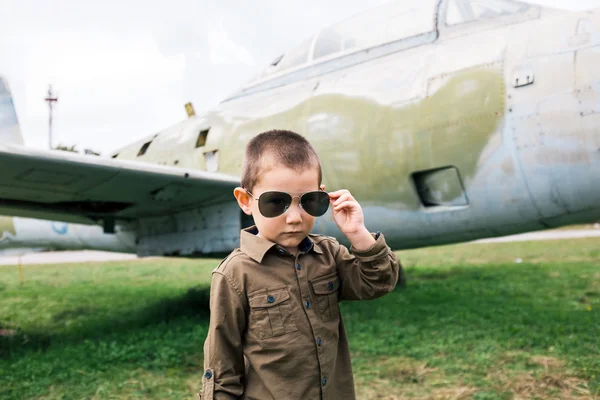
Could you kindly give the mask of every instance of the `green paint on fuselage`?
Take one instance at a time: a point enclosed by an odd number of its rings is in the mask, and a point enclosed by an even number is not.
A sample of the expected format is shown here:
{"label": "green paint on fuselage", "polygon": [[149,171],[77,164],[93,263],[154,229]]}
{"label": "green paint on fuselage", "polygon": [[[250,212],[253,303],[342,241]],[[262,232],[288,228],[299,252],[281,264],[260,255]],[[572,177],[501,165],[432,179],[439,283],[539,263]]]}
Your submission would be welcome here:
{"label": "green paint on fuselage", "polygon": [[445,166],[456,166],[465,182],[475,175],[481,154],[493,135],[498,134],[504,115],[504,84],[501,70],[492,66],[472,69],[441,78],[445,80],[440,89],[418,102],[398,107],[380,104],[364,97],[353,97],[340,94],[319,94],[285,111],[237,125],[230,133],[230,140],[222,149],[222,172],[239,174],[239,166],[246,140],[236,141],[240,137],[249,138],[267,129],[291,129],[305,134],[318,151],[323,165],[324,181],[329,189],[347,188],[363,201],[371,204],[415,209],[421,206],[410,181],[410,173]]}
{"label": "green paint on fuselage", "polygon": [[[268,129],[290,129],[305,135],[317,149],[323,164],[324,182],[330,190],[345,188],[351,190],[363,203],[414,210],[422,207],[410,178],[413,172],[446,166],[456,166],[468,190],[469,181],[475,176],[482,153],[486,147],[500,142],[491,140],[496,135],[500,135],[504,118],[504,87],[503,72],[500,65],[488,65],[430,78],[421,98],[407,104],[397,105],[382,104],[365,96],[330,93],[313,94],[306,86],[285,88],[269,93],[258,94],[224,104],[216,110],[206,115],[207,126],[211,126],[207,146],[219,150],[219,172],[239,176],[246,143],[255,135]],[[152,145],[143,159],[131,158],[149,162],[171,164],[170,159],[181,159],[177,166],[185,168],[202,168],[192,157],[184,157],[181,152],[188,147],[190,152],[203,151],[194,147],[196,137],[190,137],[188,143],[173,139],[173,145],[167,141],[161,146]],[[121,153],[137,154],[139,143]],[[445,193],[449,198],[454,193]]]}

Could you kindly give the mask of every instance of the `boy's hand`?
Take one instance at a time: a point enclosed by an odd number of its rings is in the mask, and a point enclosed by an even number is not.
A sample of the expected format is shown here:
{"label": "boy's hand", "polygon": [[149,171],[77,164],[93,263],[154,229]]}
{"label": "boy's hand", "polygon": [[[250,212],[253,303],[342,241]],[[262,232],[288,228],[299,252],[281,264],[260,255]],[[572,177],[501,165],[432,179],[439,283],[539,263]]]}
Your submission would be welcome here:
{"label": "boy's hand", "polygon": [[351,243],[354,249],[360,251],[366,250],[374,244],[375,240],[366,228],[364,224],[364,215],[361,207],[348,190],[344,189],[329,193],[330,201],[332,208],[333,219],[340,230],[348,239]]}

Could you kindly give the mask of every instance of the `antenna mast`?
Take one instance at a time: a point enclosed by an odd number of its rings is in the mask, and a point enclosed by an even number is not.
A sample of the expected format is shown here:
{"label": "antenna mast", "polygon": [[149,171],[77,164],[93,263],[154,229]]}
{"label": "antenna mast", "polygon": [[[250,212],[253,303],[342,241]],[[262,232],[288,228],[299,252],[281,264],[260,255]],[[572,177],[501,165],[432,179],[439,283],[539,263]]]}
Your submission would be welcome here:
{"label": "antenna mast", "polygon": [[53,111],[53,103],[58,102],[58,97],[55,97],[55,96],[52,90],[52,85],[50,85],[49,84],[48,95],[45,99],[46,102],[48,102],[49,108],[49,149],[52,149],[52,131]]}

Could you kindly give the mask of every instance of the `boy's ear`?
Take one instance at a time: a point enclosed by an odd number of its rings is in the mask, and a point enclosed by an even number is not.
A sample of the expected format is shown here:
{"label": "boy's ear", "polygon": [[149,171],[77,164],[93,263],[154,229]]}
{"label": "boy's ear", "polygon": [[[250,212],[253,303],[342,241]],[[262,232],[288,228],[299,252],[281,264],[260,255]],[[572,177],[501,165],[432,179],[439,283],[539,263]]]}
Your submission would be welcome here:
{"label": "boy's ear", "polygon": [[250,204],[251,200],[252,200],[250,196],[245,189],[244,189],[240,187],[236,187],[233,193],[237,201],[239,206],[245,214],[250,215],[252,215],[252,212]]}
{"label": "boy's ear", "polygon": [[323,184],[321,184],[320,187],[321,190],[324,191],[326,190],[326,186]]}

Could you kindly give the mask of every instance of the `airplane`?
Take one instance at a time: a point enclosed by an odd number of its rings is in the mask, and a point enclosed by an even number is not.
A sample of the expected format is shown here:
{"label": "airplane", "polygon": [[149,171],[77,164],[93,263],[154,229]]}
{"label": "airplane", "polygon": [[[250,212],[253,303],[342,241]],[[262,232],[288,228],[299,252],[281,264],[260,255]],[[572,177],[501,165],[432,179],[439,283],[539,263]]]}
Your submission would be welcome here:
{"label": "airplane", "polygon": [[[388,3],[324,29],[269,64],[259,75],[214,107],[172,127],[118,149],[108,157],[93,157],[24,148],[11,96],[5,84],[0,89],[0,214],[100,226],[104,234],[131,231],[134,252],[141,256],[207,256],[228,252],[239,245],[239,230],[252,224],[252,219],[240,211],[231,192],[238,186],[244,147],[252,136],[269,129],[290,129],[306,136],[322,158],[324,183],[330,191],[347,187],[363,206],[367,228],[384,232],[389,247],[401,249],[447,244],[600,220],[600,9],[583,12],[567,12],[511,0],[405,0]],[[345,241],[329,214],[317,219],[314,231]]]}
{"label": "airplane", "polygon": [[51,221],[38,219],[0,216],[0,255],[10,255],[16,252],[22,254],[46,250],[84,250],[92,248],[95,250],[125,253],[135,253],[135,238],[134,231],[127,229],[130,227],[121,225],[117,227],[117,231],[113,234],[104,233],[102,227],[95,225],[76,224],[58,221]]}

